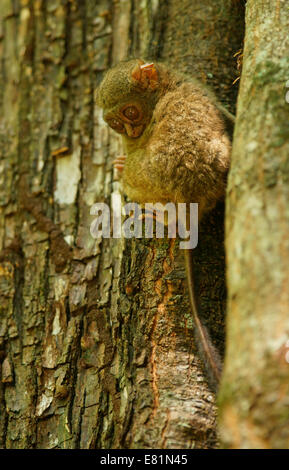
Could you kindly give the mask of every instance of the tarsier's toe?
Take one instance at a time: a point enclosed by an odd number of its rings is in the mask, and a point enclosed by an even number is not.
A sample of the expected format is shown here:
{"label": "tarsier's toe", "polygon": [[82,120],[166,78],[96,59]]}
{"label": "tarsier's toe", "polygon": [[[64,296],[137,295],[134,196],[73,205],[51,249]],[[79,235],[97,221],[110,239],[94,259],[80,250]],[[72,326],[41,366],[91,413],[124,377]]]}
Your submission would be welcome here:
{"label": "tarsier's toe", "polygon": [[122,172],[123,171],[126,158],[126,156],[124,155],[122,156],[118,156],[113,162],[113,166],[120,172]]}

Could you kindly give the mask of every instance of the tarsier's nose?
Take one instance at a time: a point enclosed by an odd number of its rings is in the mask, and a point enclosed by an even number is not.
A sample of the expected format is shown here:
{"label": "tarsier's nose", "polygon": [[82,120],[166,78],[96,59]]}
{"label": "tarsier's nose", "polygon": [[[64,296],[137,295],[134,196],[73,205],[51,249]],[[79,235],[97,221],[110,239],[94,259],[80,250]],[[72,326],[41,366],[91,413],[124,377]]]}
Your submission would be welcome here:
{"label": "tarsier's nose", "polygon": [[127,135],[130,137],[134,137],[135,135],[134,136],[134,131],[133,127],[129,124],[128,123],[124,123],[124,124],[126,131]]}
{"label": "tarsier's nose", "polygon": [[133,127],[132,125],[128,123],[124,123],[125,129],[128,136],[128,137],[132,138],[136,138],[140,136],[142,132],[143,128],[143,126],[142,125]]}

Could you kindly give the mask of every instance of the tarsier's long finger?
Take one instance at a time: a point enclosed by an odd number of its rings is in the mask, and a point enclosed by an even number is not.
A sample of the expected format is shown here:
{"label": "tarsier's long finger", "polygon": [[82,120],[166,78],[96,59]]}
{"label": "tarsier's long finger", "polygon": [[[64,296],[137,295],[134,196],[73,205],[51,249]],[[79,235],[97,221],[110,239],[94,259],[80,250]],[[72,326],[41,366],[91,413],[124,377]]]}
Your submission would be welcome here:
{"label": "tarsier's long finger", "polygon": [[126,158],[126,156],[124,155],[116,158],[113,162],[113,166],[120,172],[122,172],[123,171]]}
{"label": "tarsier's long finger", "polygon": [[115,168],[120,172],[122,172],[124,168],[124,165],[116,164],[115,163],[114,168]]}
{"label": "tarsier's long finger", "polygon": [[122,156],[118,156],[113,162],[113,163],[117,162],[121,162],[124,163],[126,159],[126,156],[124,155]]}

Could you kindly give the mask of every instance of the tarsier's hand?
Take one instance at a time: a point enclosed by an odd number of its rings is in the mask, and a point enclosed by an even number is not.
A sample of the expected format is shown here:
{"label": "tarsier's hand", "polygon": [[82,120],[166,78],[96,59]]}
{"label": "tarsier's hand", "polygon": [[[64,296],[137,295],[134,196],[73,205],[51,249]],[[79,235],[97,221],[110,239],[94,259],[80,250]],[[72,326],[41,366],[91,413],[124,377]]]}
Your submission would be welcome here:
{"label": "tarsier's hand", "polygon": [[113,165],[121,174],[123,171],[126,158],[126,156],[124,155],[120,156],[119,156],[113,161]]}

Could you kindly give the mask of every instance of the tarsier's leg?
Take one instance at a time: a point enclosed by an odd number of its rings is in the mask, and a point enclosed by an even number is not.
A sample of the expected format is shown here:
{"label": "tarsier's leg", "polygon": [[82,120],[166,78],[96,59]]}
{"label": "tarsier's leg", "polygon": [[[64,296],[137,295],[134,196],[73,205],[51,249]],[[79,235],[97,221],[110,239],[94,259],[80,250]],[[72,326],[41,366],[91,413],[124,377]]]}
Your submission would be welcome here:
{"label": "tarsier's leg", "polygon": [[115,168],[121,173],[123,171],[126,158],[126,156],[124,155],[120,156],[118,156],[113,162],[114,168]]}

